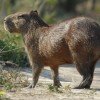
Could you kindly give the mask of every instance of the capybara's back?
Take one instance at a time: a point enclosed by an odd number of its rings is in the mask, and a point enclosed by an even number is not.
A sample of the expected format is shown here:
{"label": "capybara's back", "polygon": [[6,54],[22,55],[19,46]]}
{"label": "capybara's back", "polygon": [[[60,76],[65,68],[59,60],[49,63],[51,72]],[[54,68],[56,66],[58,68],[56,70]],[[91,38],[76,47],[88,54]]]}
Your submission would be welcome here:
{"label": "capybara's back", "polygon": [[49,26],[41,19],[36,11],[32,11],[28,13],[19,13],[11,15],[7,17],[6,17],[4,21],[6,30],[7,30],[12,33],[15,32],[21,33],[23,38],[26,50],[30,63],[31,67],[32,65],[33,76],[33,80],[31,85],[29,86],[31,87],[35,87],[39,77],[39,75],[41,71],[44,66],[50,66],[51,69],[53,73],[54,86],[58,86],[57,87],[61,86],[58,75],[59,75],[58,68],[59,70],[59,65],[64,64],[69,64],[73,63],[75,64],[77,69],[79,72],[83,77],[83,79],[79,86],[75,87],[78,88],[90,88],[91,82],[92,84],[94,70],[96,62],[97,62],[100,57],[100,26],[97,22],[92,19],[85,17],[78,17],[61,23]]}
{"label": "capybara's back", "polygon": [[[100,51],[99,53],[100,49],[100,25],[98,24],[93,20],[89,18],[81,17],[74,19],[73,23],[72,21],[73,24],[72,24],[70,29],[67,35],[67,42],[71,51],[71,55],[72,53],[74,57],[75,55],[74,56],[75,52],[79,54],[77,56],[79,55],[80,56],[79,59],[87,63],[87,62],[90,63],[90,61],[94,60],[98,60],[100,56]],[[74,50],[74,54],[73,52]],[[84,58],[85,56],[85,60]]]}

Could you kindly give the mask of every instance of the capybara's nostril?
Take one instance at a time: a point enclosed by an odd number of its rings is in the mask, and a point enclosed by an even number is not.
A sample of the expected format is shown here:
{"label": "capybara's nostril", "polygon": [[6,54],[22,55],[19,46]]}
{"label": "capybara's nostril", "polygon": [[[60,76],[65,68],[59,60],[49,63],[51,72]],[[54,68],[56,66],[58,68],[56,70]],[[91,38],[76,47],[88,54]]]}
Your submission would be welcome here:
{"label": "capybara's nostril", "polygon": [[5,23],[6,19],[5,17],[3,21],[4,21]]}
{"label": "capybara's nostril", "polygon": [[4,19],[4,23],[8,24],[12,24],[12,21],[10,19],[6,18]]}
{"label": "capybara's nostril", "polygon": [[8,17],[5,17],[4,20],[4,22],[8,22],[7,23],[11,21],[12,20]]}
{"label": "capybara's nostril", "polygon": [[4,19],[4,22],[7,21],[8,18],[6,16]]}
{"label": "capybara's nostril", "polygon": [[6,22],[5,18],[3,21]]}

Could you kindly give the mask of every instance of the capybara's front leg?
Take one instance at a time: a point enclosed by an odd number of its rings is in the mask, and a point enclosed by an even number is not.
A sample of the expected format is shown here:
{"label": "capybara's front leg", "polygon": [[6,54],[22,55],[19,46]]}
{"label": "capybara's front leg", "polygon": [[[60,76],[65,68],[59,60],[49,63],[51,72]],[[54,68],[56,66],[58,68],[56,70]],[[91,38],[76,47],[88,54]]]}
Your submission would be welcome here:
{"label": "capybara's front leg", "polygon": [[51,67],[52,75],[54,83],[53,85],[57,87],[58,87],[62,86],[59,80],[59,77],[58,66],[53,66]]}
{"label": "capybara's front leg", "polygon": [[29,86],[29,88],[34,88],[36,85],[38,81],[40,73],[41,73],[42,67],[41,67],[36,64],[35,63],[34,68],[32,65],[32,82]]}

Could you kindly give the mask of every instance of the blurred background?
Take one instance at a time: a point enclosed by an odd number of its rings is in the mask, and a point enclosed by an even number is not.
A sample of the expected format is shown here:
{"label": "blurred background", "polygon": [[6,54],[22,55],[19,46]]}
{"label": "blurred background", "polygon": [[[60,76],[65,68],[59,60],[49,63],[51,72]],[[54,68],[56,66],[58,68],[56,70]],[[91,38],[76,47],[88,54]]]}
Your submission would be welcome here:
{"label": "blurred background", "polygon": [[2,21],[4,17],[12,13],[18,12],[21,11],[29,11],[33,9],[33,10],[37,10],[42,18],[47,22],[50,23],[57,22],[58,20],[62,20],[73,17],[80,15],[83,15],[93,17],[99,19],[100,13],[100,0],[0,0],[0,21]]}
{"label": "blurred background", "polygon": [[49,24],[53,23],[57,23],[63,20],[72,18],[78,16],[88,16],[94,18],[92,19],[96,19],[100,24],[100,0],[0,0],[0,61],[11,61],[18,64],[20,66],[25,66],[29,65],[25,62],[27,62],[26,53],[25,55],[24,50],[22,40],[20,35],[14,35],[16,36],[9,35],[9,33],[4,30],[3,25],[3,21],[4,17],[8,15],[13,13],[22,11],[24,12],[32,10],[37,10],[42,19]]}

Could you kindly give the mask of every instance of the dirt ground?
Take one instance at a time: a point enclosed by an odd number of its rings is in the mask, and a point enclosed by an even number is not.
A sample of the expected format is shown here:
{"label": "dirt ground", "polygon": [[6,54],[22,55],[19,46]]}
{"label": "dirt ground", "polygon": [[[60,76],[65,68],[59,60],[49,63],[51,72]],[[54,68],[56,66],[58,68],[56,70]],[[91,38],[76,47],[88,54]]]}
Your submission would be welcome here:
{"label": "dirt ground", "polygon": [[[23,88],[20,90],[16,92],[11,92],[7,93],[7,97],[11,98],[11,100],[100,100],[100,63],[99,61],[96,65],[96,69],[95,70],[93,84],[92,82],[91,88],[90,90],[82,89],[78,90],[80,89],[71,89],[74,86],[79,84],[82,78],[81,77],[74,66],[75,65],[64,65],[60,66],[59,71],[60,71],[59,75],[61,83],[62,83],[62,87],[58,90],[62,90],[61,91],[60,93],[56,92],[51,92],[48,88],[49,85],[53,83],[52,82],[51,72],[49,68],[50,67],[46,67],[42,72],[37,85],[36,88],[33,89]],[[31,69],[29,68],[25,69],[21,72],[23,73],[29,77],[29,81],[33,80],[32,79]],[[70,86],[71,88],[69,88]]]}

